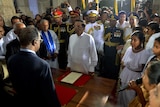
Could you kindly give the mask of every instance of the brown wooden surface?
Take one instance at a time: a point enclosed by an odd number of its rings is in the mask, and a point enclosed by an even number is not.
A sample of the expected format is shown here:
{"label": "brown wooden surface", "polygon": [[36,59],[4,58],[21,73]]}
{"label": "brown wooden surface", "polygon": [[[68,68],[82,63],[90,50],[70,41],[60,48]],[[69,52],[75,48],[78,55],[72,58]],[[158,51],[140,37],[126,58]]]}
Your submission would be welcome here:
{"label": "brown wooden surface", "polygon": [[110,94],[114,87],[116,81],[114,80],[109,79],[100,77],[94,76],[83,86],[80,87],[65,83],[64,83],[57,81],[57,78],[65,73],[63,72],[65,71],[57,70],[52,70],[53,76],[55,83],[57,83],[64,86],[72,88],[78,91],[77,92],[77,93],[72,99],[65,107],[106,107],[107,105],[107,98]]}

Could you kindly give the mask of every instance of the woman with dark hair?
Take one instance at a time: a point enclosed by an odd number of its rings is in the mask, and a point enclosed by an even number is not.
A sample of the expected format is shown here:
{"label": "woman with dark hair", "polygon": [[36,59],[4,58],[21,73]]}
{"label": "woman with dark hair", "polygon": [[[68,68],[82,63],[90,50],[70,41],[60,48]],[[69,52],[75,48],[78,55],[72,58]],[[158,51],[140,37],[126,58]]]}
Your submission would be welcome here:
{"label": "woman with dark hair", "polygon": [[153,55],[152,48],[153,47],[155,38],[160,37],[160,33],[159,24],[156,22],[153,21],[149,23],[148,24],[147,26],[148,32],[147,32],[149,36],[149,39],[147,43],[146,44],[145,49],[149,50],[148,51],[148,53],[150,56]]}
{"label": "woman with dark hair", "polygon": [[135,81],[130,81],[129,83],[129,87],[134,90],[136,91],[137,95],[132,101],[131,103],[130,101],[129,107],[148,107],[149,105],[149,91],[155,88],[156,86],[160,81],[160,68],[159,70],[160,65],[160,61],[153,61],[150,63],[149,64],[145,70],[144,75],[142,77],[142,85],[138,86]]}
{"label": "woman with dark hair", "polygon": [[149,91],[150,96],[149,97],[149,107],[160,107],[160,82],[155,88]]}
{"label": "woman with dark hair", "polygon": [[[148,57],[145,50],[144,49],[144,43],[145,39],[144,34],[140,31],[134,31],[131,35],[131,46],[128,48],[127,49],[123,57],[122,58],[121,65],[122,63],[122,72],[121,72],[119,77],[120,79],[120,87],[125,87],[128,83],[129,81],[134,80],[140,77],[141,77],[141,73],[146,62],[148,58]],[[135,91],[131,90],[125,90],[120,92],[119,91],[118,99],[118,103],[120,106],[121,107],[128,107],[129,102],[132,101],[132,100],[136,95]]]}
{"label": "woman with dark hair", "polygon": [[147,34],[148,28],[147,30],[148,21],[146,19],[142,18],[140,18],[139,21],[138,25],[141,27],[143,32],[145,36],[145,45],[148,40],[149,38],[149,35]]}

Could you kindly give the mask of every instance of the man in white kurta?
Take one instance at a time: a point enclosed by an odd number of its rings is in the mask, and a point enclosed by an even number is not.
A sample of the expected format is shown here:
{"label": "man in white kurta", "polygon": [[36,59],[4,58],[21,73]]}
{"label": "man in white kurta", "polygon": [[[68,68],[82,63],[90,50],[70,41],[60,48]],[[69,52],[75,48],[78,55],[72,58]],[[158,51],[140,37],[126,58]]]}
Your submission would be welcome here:
{"label": "man in white kurta", "polygon": [[96,65],[97,65],[97,61],[98,61],[96,48],[94,40],[92,36],[91,35],[84,32],[85,27],[84,22],[80,20],[76,20],[75,24],[74,25],[76,34],[72,34],[70,37],[69,41],[68,54],[68,61],[67,70],[75,71],[84,73],[85,74],[94,74],[94,70]]}

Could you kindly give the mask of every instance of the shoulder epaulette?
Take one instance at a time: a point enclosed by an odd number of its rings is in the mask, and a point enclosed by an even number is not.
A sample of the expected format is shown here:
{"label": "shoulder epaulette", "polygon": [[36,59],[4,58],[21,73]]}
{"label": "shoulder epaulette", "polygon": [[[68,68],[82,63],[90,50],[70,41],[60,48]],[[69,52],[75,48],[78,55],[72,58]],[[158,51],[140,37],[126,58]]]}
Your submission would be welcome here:
{"label": "shoulder epaulette", "polygon": [[100,19],[99,21],[98,19],[97,24],[103,24]]}
{"label": "shoulder epaulette", "polygon": [[72,25],[72,23],[67,22],[66,25]]}

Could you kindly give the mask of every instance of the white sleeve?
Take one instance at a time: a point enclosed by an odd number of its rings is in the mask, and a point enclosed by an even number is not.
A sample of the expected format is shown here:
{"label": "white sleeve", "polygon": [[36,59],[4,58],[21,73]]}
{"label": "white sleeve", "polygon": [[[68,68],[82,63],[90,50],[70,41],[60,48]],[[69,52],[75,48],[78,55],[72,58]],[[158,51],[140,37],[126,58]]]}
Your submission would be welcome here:
{"label": "white sleeve", "polygon": [[91,63],[89,69],[90,72],[94,72],[94,69],[97,64],[98,60],[98,58],[95,44],[94,40],[92,36],[90,36],[90,49]]}
{"label": "white sleeve", "polygon": [[70,6],[67,7],[69,12],[74,10],[72,8],[71,6]]}

